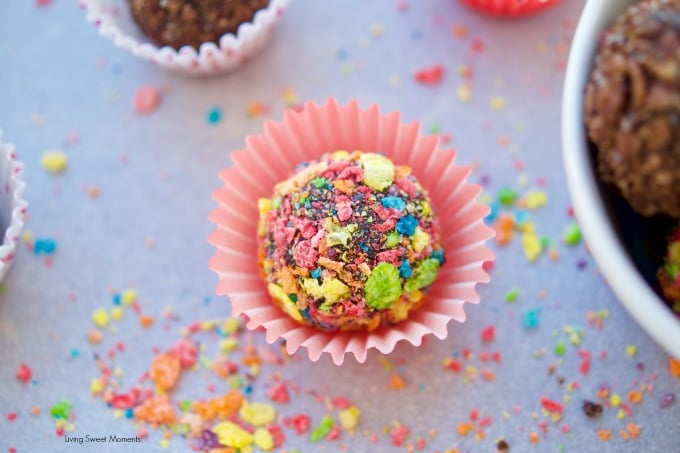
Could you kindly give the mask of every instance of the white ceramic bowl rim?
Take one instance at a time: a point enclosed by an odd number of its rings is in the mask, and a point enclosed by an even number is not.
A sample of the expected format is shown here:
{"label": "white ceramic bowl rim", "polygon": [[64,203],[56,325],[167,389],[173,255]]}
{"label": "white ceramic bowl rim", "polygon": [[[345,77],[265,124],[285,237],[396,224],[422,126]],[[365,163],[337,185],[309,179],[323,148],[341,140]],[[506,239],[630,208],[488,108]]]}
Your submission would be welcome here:
{"label": "white ceramic bowl rim", "polygon": [[564,85],[562,111],[562,135],[563,157],[569,189],[577,218],[589,247],[615,294],[635,320],[641,325],[652,338],[674,356],[680,358],[680,323],[665,304],[649,286],[639,273],[615,234],[598,191],[597,182],[593,173],[588,152],[588,145],[583,120],[584,91],[602,30],[612,22],[633,0],[621,1],[589,0],[582,13],[571,47]]}

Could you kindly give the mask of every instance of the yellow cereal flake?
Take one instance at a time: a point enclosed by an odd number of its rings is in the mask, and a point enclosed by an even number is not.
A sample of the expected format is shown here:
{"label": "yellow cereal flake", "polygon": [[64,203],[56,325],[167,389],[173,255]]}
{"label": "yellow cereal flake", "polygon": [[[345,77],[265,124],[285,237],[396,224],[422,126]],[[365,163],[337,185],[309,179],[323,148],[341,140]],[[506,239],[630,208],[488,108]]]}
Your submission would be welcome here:
{"label": "yellow cereal flake", "polygon": [[363,182],[374,190],[381,191],[390,186],[394,180],[395,174],[395,170],[394,165],[391,160],[384,156],[372,153],[365,153],[361,155],[360,159],[364,172]]}
{"label": "yellow cereal flake", "polygon": [[98,327],[103,328],[107,326],[109,322],[109,315],[105,309],[100,308],[94,311],[92,315],[92,320]]}
{"label": "yellow cereal flake", "polygon": [[274,447],[274,440],[272,434],[265,428],[260,427],[254,431],[253,438],[255,445],[259,448],[264,451],[271,451]]}
{"label": "yellow cereal flake", "polygon": [[222,445],[239,449],[248,450],[254,441],[253,436],[249,433],[234,423],[226,421],[213,426],[212,431],[217,435],[218,441]]}
{"label": "yellow cereal flake", "polygon": [[346,409],[339,411],[339,419],[342,427],[347,430],[352,430],[357,426],[361,412],[356,406],[352,405]]}
{"label": "yellow cereal flake", "polygon": [[48,150],[43,153],[41,159],[41,164],[44,169],[51,173],[59,173],[63,172],[66,168],[68,159],[66,154],[60,150]]}
{"label": "yellow cereal flake", "polygon": [[412,247],[416,253],[420,252],[428,245],[429,241],[429,235],[419,227],[417,227],[414,233],[411,238]]}
{"label": "yellow cereal flake", "polygon": [[250,403],[244,400],[239,412],[240,417],[246,422],[254,426],[263,426],[274,421],[276,418],[276,409],[271,405],[263,403]]}

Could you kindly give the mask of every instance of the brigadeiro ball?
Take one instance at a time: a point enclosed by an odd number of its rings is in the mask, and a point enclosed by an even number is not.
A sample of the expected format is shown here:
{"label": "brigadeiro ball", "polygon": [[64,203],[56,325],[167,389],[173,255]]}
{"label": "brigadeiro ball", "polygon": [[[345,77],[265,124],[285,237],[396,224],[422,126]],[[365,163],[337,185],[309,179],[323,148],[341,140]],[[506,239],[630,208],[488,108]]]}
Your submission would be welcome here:
{"label": "brigadeiro ball", "polygon": [[674,311],[680,314],[680,224],[673,229],[668,238],[666,253],[663,259],[663,265],[657,270],[657,278],[662,290],[664,297],[671,305]]}
{"label": "brigadeiro ball", "polygon": [[645,217],[663,213],[680,219],[680,0],[650,0],[633,4],[605,33],[585,92],[585,123],[589,137],[596,146],[599,173],[602,180],[616,185],[634,210]]}
{"label": "brigadeiro ball", "polygon": [[275,186],[272,198],[260,200],[259,251],[262,274],[274,303],[298,322],[326,330],[373,330],[379,326],[398,323],[423,302],[425,290],[433,283],[444,260],[439,224],[426,191],[412,175],[409,167],[396,165],[387,157],[375,153],[339,151],[300,166],[293,176]]}
{"label": "brigadeiro ball", "polygon": [[235,34],[242,23],[250,22],[258,10],[266,8],[270,0],[128,0],[130,4],[132,15],[134,19],[146,35],[159,46],[167,45],[177,49],[187,45],[197,48],[203,43],[210,42],[217,43],[222,36],[228,33]]}

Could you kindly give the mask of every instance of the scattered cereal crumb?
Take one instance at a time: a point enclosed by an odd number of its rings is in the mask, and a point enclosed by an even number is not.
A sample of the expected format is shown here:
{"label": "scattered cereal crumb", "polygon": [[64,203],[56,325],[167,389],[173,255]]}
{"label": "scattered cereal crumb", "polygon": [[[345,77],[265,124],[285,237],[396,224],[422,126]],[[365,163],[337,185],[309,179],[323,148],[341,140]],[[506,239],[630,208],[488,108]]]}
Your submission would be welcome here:
{"label": "scattered cereal crumb", "polygon": [[490,107],[494,110],[499,111],[497,110],[502,110],[506,107],[507,103],[506,99],[502,97],[493,97],[490,101]]}
{"label": "scattered cereal crumb", "polygon": [[565,243],[569,246],[573,246],[578,244],[581,240],[581,233],[580,229],[576,223],[571,223],[566,227],[563,235],[563,239]]}
{"label": "scattered cereal crumb", "polygon": [[30,367],[24,363],[21,363],[18,368],[16,372],[16,378],[20,381],[24,383],[28,383],[31,379],[32,375],[32,371]]}
{"label": "scattered cereal crumb", "polygon": [[222,111],[219,107],[215,106],[211,108],[207,112],[206,116],[206,120],[209,125],[215,125],[219,123],[221,121],[222,117]]}
{"label": "scattered cereal crumb", "polygon": [[420,83],[424,85],[436,85],[440,83],[443,77],[444,73],[444,68],[442,64],[438,64],[433,66],[422,69],[417,71],[414,75],[415,80]]}
{"label": "scattered cereal crumb", "polygon": [[141,87],[134,93],[133,104],[135,112],[139,114],[149,114],[155,111],[159,107],[162,98],[161,91],[157,88],[151,85],[146,85]]}
{"label": "scattered cereal crumb", "polygon": [[666,408],[672,404],[675,399],[675,395],[672,393],[666,393],[660,398],[659,403],[659,407],[663,409]]}
{"label": "scattered cereal crumb", "polygon": [[41,159],[41,164],[44,169],[50,173],[56,174],[65,171],[67,164],[68,160],[68,156],[64,151],[60,150],[48,150],[43,153]]}

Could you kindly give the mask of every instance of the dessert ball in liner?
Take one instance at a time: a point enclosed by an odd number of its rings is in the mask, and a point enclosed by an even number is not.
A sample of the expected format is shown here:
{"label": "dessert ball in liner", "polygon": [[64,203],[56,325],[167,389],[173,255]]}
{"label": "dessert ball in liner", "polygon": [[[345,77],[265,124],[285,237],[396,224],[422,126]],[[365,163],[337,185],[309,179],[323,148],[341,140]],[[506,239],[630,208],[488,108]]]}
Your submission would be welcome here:
{"label": "dessert ball in liner", "polygon": [[152,38],[144,34],[133,17],[128,0],[79,0],[80,7],[86,11],[86,20],[97,26],[100,34],[112,40],[118,46],[131,52],[136,56],[154,63],[168,70],[194,76],[206,76],[222,74],[235,70],[245,64],[262,50],[270,39],[279,20],[291,0],[270,0],[267,7],[256,12],[252,21],[242,23],[235,33],[226,33],[216,42],[211,41],[202,43],[199,47],[187,45],[177,49],[168,45],[160,46],[154,43]]}
{"label": "dessert ball in liner", "polygon": [[[489,277],[483,268],[484,263],[493,260],[493,253],[484,245],[494,231],[483,223],[489,208],[478,201],[481,188],[466,181],[471,169],[454,164],[456,151],[438,149],[439,136],[421,135],[419,123],[401,124],[399,113],[382,114],[376,104],[362,111],[355,100],[342,107],[332,98],[324,104],[306,103],[301,111],[287,111],[282,122],[267,122],[261,135],[246,137],[247,148],[231,153],[232,166],[221,171],[220,175],[223,185],[212,195],[218,206],[209,217],[216,226],[208,241],[218,249],[208,265],[218,276],[217,294],[229,296],[233,316],[245,315],[248,329],[264,328],[267,342],[285,340],[287,351],[292,354],[302,346],[307,348],[309,358],[316,362],[324,352],[330,354],[334,363],[341,364],[346,353],[352,353],[359,362],[365,362],[368,349],[375,348],[384,353],[390,353],[400,340],[419,346],[424,336],[430,334],[442,339],[448,335],[448,324],[452,319],[462,323],[465,319],[464,304],[480,302],[474,286],[488,281]],[[423,305],[411,311],[406,319],[394,325],[382,325],[372,330],[329,331],[298,323],[275,304],[261,275],[257,259],[258,247],[259,199],[271,197],[276,184],[288,178],[301,163],[317,160],[323,155],[338,150],[361,150],[379,152],[397,165],[407,165],[429,193],[433,209],[439,216],[442,246],[446,252],[446,260],[433,284],[424,295]]]}

